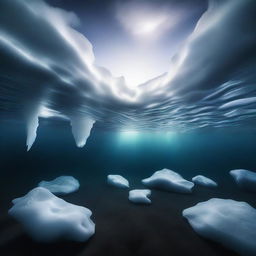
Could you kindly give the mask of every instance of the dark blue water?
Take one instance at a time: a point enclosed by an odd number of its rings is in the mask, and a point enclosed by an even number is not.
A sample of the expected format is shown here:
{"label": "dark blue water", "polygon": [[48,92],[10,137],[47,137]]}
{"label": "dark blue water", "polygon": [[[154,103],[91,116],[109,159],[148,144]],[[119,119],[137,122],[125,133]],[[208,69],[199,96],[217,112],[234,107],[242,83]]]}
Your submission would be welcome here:
{"label": "dark blue water", "polygon": [[[27,153],[25,147],[26,133],[21,123],[3,123],[0,129],[0,161],[1,165],[0,188],[0,221],[0,255],[7,255],[162,255],[236,255],[221,246],[198,237],[181,215],[182,210],[195,204],[213,197],[228,198],[246,201],[256,207],[255,196],[250,193],[238,190],[228,173],[231,169],[242,168],[256,171],[256,132],[252,129],[239,129],[203,130],[187,133],[172,132],[168,133],[138,133],[131,131],[126,133],[105,131],[94,129],[85,147],[81,149],[76,147],[68,123],[57,123],[53,126],[41,121],[37,139],[31,150]],[[80,181],[81,187],[79,191],[63,198],[70,202],[88,207],[93,211],[93,219],[96,223],[96,234],[88,243],[80,244],[69,242],[44,245],[36,243],[24,234],[21,227],[7,215],[12,199],[23,195],[36,186],[39,181],[52,179],[60,175],[72,175]],[[132,188],[141,188],[140,179],[150,176],[154,172],[163,168],[168,168],[178,172],[188,179],[200,173],[216,180],[219,184],[219,188],[215,190],[200,187],[196,187],[194,193],[190,195],[152,191],[152,206],[139,206],[130,204],[127,199],[127,192],[107,186],[106,181],[107,174],[116,173],[123,175],[129,180]]]}

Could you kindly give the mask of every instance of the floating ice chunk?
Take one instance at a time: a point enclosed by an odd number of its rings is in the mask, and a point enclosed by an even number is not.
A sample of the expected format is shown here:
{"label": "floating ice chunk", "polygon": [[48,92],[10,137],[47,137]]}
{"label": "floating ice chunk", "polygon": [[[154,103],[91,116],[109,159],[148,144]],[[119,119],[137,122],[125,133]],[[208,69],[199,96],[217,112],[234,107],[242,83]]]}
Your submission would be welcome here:
{"label": "floating ice chunk", "polygon": [[237,184],[240,188],[255,192],[256,192],[256,172],[248,171],[250,170],[240,169],[230,170],[230,174],[234,179]]}
{"label": "floating ice chunk", "polygon": [[120,175],[109,175],[108,174],[107,179],[108,184],[121,188],[129,188],[129,184],[128,180],[123,177]]}
{"label": "floating ice chunk", "polygon": [[256,221],[255,223],[256,215],[256,210],[246,203],[225,199],[218,199],[214,198],[205,202],[199,203],[196,205],[183,211],[183,215],[188,221],[196,233],[204,237],[220,243],[242,255],[256,255]]}
{"label": "floating ice chunk", "polygon": [[90,135],[91,130],[95,122],[96,121],[88,117],[80,116],[79,117],[75,116],[71,116],[70,118],[71,122],[72,130],[73,135],[76,142],[77,147],[83,147],[86,143],[87,140]]}
{"label": "floating ice chunk", "polygon": [[153,188],[163,189],[164,190],[177,192],[184,193],[191,193],[194,185],[194,183],[186,180],[180,175],[177,173],[168,169],[164,169],[157,171],[150,177],[142,180],[142,183],[148,187]]}
{"label": "floating ice chunk", "polygon": [[134,190],[129,191],[129,200],[134,203],[145,204],[151,204],[151,200],[147,197],[151,195],[151,190],[147,189],[136,189]]}
{"label": "floating ice chunk", "polygon": [[208,187],[216,187],[219,185],[216,182],[211,179],[206,177],[202,175],[198,175],[194,177],[193,176],[192,181],[196,184]]}
{"label": "floating ice chunk", "polygon": [[87,240],[95,233],[95,225],[90,218],[91,214],[92,214],[90,210],[84,207],[71,204],[55,196],[48,190],[41,187],[37,187],[24,196],[13,200],[13,205],[9,212],[9,214],[22,224],[26,232],[35,240],[43,242],[49,242],[63,238],[64,239],[82,242]]}
{"label": "floating ice chunk", "polygon": [[60,176],[53,180],[49,181],[41,181],[38,185],[39,187],[43,187],[47,189],[53,193],[60,194],[66,194],[71,193],[79,189],[80,185],[78,181],[78,180],[71,176]]}

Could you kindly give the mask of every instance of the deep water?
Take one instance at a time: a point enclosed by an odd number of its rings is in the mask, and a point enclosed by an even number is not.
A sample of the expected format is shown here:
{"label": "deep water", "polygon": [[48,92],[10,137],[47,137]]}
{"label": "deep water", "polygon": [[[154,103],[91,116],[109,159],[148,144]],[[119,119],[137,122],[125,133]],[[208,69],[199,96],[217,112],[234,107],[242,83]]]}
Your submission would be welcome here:
{"label": "deep water", "polygon": [[[168,133],[131,132],[123,133],[116,131],[104,131],[100,129],[93,129],[85,147],[81,149],[76,147],[68,123],[49,124],[41,120],[36,141],[31,150],[26,152],[25,142],[26,138],[24,126],[19,123],[2,123],[0,130],[0,245],[0,255],[105,255],[159,255],[236,255],[221,246],[203,239],[196,235],[181,214],[182,210],[195,204],[213,197],[228,198],[245,201],[256,207],[255,195],[239,190],[228,173],[231,169],[243,168],[256,171],[256,131],[248,128],[209,130],[202,130],[186,133],[175,131]],[[78,191],[63,198],[72,203],[85,206],[92,210],[94,220],[96,224],[96,234],[86,243],[60,242],[52,244],[43,244],[35,243],[23,233],[21,226],[6,214],[11,205],[11,200],[25,194],[34,187],[42,180],[50,180],[60,175],[72,175],[80,181],[81,187]],[[153,190],[152,195],[152,206],[140,206],[131,204],[128,200],[127,191],[111,187],[106,184],[106,176],[111,173],[124,175],[130,182],[131,188],[142,188],[141,179],[149,176],[154,172],[163,168],[169,168],[182,174],[186,179],[190,179],[197,174],[203,174],[219,182],[219,188],[215,189],[196,187],[193,194],[186,195]]]}

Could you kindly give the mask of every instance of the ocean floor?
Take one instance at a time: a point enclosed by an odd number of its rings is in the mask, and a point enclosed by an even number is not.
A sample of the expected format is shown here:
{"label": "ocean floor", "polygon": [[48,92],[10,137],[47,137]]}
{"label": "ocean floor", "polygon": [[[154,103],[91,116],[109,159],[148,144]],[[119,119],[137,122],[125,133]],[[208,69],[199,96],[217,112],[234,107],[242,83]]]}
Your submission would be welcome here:
{"label": "ocean floor", "polygon": [[[231,179],[227,175],[226,180],[218,180],[220,184],[219,188],[215,189],[200,187],[195,187],[193,194],[180,194],[153,190],[151,198],[152,200],[152,205],[135,205],[128,201],[128,191],[107,185],[105,179],[94,179],[84,176],[79,177],[81,185],[80,189],[75,193],[62,197],[67,201],[79,205],[89,207],[93,213],[92,219],[96,222],[96,234],[86,243],[62,242],[47,244],[35,242],[25,234],[19,224],[6,214],[8,209],[11,205],[11,199],[26,192],[26,182],[21,182],[20,185],[13,183],[9,186],[10,192],[2,197],[0,225],[0,255],[64,255],[153,255],[151,256],[159,255],[163,256],[172,255],[236,255],[236,254],[215,243],[209,241],[198,236],[182,216],[182,210],[196,204],[201,201],[205,201],[213,197],[234,199],[240,201],[246,201],[256,208],[256,201],[250,193],[239,191]],[[139,181],[139,177],[131,177],[128,175],[129,180],[133,181],[133,188],[143,187]],[[30,179],[31,184],[27,187],[33,187],[34,180]]]}
{"label": "ocean floor", "polygon": [[[236,142],[242,138],[229,134],[225,141],[216,135],[211,141],[204,140],[202,135],[191,139],[187,146],[183,143],[186,139],[181,139],[179,148],[174,145],[166,155],[166,147],[162,149],[148,146],[141,149],[123,145],[116,148],[110,147],[109,138],[105,139],[94,134],[85,149],[77,149],[73,143],[69,130],[65,128],[55,137],[49,138],[50,130],[45,127],[45,131],[39,131],[38,141],[30,153],[24,150],[24,137],[15,135],[11,130],[2,132],[0,149],[2,168],[0,183],[0,256],[33,256],[50,255],[95,256],[99,255],[110,256],[159,256],[198,255],[217,256],[238,255],[220,245],[205,239],[197,235],[182,215],[183,210],[200,202],[213,198],[231,199],[248,202],[251,206],[256,207],[255,194],[240,190],[228,173],[231,169],[238,168],[253,169],[255,149],[252,136],[245,137],[240,144]],[[61,175],[72,175],[81,182],[79,190],[68,195],[59,196],[68,202],[89,208],[93,212],[92,219],[96,225],[96,232],[88,241],[83,243],[62,241],[48,244],[35,242],[23,232],[21,225],[7,214],[8,210],[12,205],[11,200],[24,195],[36,186],[42,180],[51,180]],[[107,184],[107,174],[113,173],[122,175],[130,181],[130,189],[146,188],[141,183],[142,179],[148,177],[154,172],[164,167],[178,171],[184,178],[191,180],[196,174],[202,174],[213,179],[220,185],[216,188],[208,188],[196,185],[192,194],[183,194],[161,191],[152,189],[151,205],[140,205],[134,204],[128,200],[128,189],[120,189]]]}

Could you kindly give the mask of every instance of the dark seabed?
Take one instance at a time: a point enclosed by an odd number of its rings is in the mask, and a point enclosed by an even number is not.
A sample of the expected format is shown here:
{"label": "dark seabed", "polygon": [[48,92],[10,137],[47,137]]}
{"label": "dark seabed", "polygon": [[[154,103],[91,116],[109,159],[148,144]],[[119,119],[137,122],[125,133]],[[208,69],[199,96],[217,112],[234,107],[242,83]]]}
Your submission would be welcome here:
{"label": "dark seabed", "polygon": [[[37,255],[84,255],[88,256],[97,255],[123,256],[128,255],[152,256],[201,255],[213,256],[226,255],[237,255],[222,246],[199,237],[182,216],[182,210],[213,197],[228,198],[245,201],[256,207],[255,195],[238,189],[227,172],[232,169],[241,168],[252,170],[256,170],[256,135],[255,131],[244,129],[229,130],[225,129],[213,131],[202,130],[194,133],[161,135],[150,135],[130,134],[126,135],[94,129],[85,148],[81,149],[75,147],[69,125],[60,123],[53,126],[41,121],[37,140],[29,153],[25,151],[25,132],[20,124],[2,124],[0,134],[0,157],[1,167],[0,190],[0,256]],[[23,195],[36,186],[39,181],[52,179],[60,175],[72,175],[80,181],[81,187],[77,192],[63,197],[68,202],[88,207],[93,213],[93,220],[96,224],[96,233],[87,243],[61,242],[50,244],[36,243],[23,233],[21,226],[7,214],[12,199]],[[108,186],[105,181],[108,173],[117,173],[122,175],[130,181],[131,188],[142,188],[141,179],[150,176],[153,172],[163,168],[168,168],[178,172],[188,179],[200,173],[210,177],[219,182],[219,187],[215,189],[204,188],[196,186],[194,192],[189,195],[152,190],[152,202],[151,206],[134,205],[128,201],[128,191]]]}

